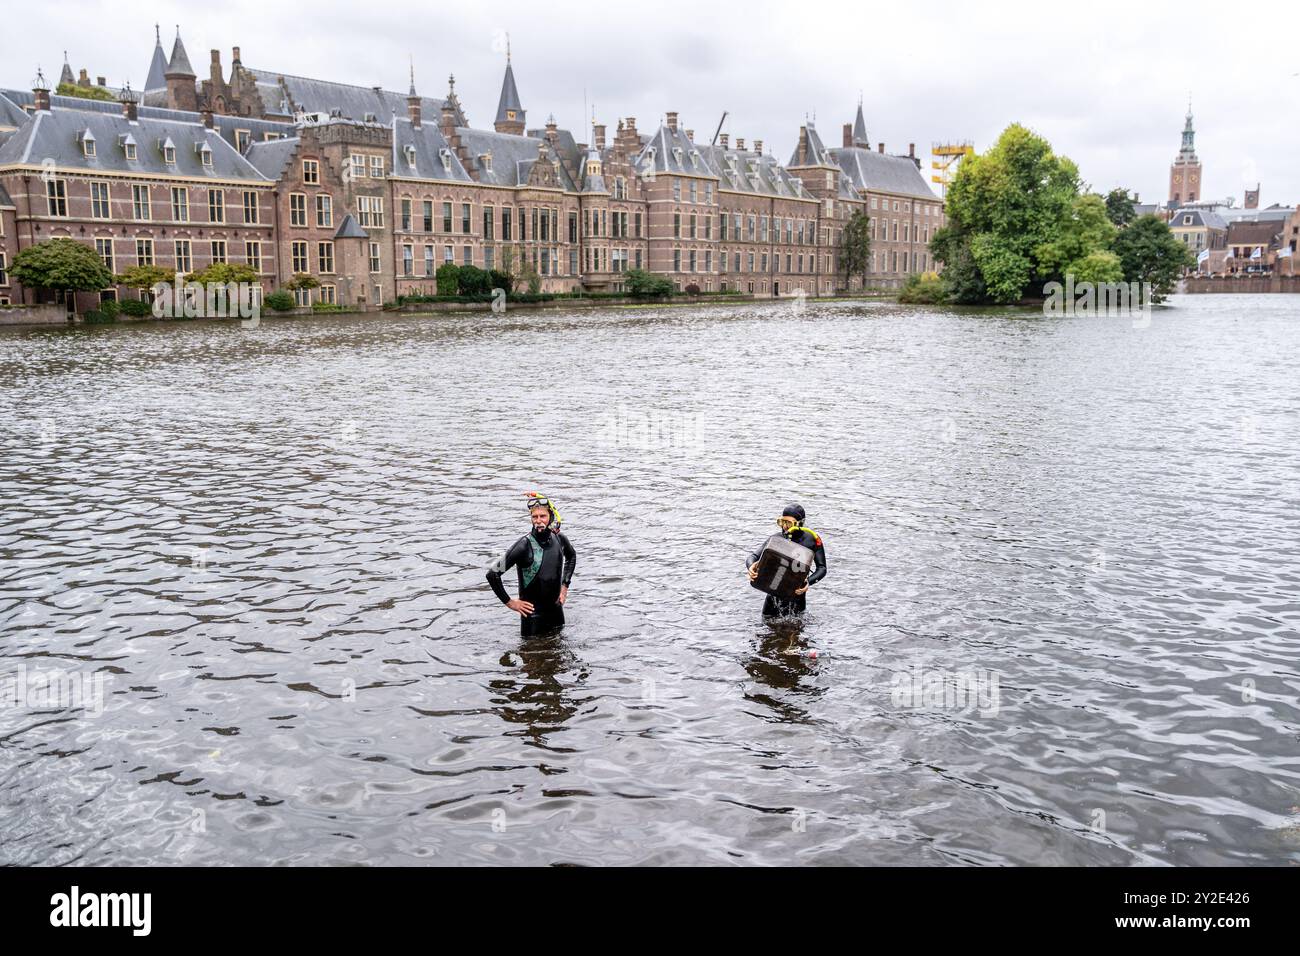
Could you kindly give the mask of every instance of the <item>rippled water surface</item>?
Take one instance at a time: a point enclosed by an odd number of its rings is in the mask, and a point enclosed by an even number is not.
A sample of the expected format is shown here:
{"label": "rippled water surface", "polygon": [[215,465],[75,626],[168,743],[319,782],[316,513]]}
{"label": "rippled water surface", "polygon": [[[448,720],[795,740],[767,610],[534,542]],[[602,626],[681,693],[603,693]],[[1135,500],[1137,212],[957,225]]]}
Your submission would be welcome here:
{"label": "rippled water surface", "polygon": [[[1035,313],[931,311],[858,303],[351,319],[267,320],[255,331],[220,322],[0,333],[0,673],[34,687],[53,670],[90,682],[84,701],[7,696],[0,712],[0,862],[64,864],[750,863],[759,864],[1292,864],[1300,862],[1300,409],[1300,300],[1286,296],[1178,298],[1143,328],[1121,319],[1045,319]],[[483,569],[528,527],[521,492],[537,487],[556,498],[580,558],[562,637],[520,643],[517,620],[491,596]],[[826,541],[830,575],[812,591],[805,623],[765,624],[742,562],[793,498]]]}

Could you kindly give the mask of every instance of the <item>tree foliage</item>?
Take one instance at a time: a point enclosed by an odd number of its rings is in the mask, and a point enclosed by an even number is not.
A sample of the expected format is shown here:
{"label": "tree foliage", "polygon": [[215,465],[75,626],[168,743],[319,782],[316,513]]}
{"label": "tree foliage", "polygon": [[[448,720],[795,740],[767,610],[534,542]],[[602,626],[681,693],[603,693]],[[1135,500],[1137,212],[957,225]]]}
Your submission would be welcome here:
{"label": "tree foliage", "polygon": [[55,93],[57,95],[112,102],[116,99],[113,93],[103,87],[83,87],[73,83],[60,83],[56,88]]}
{"label": "tree foliage", "polygon": [[672,281],[665,276],[637,269],[630,269],[625,275],[625,286],[628,292],[637,297],[664,297],[672,294],[674,288]]}
{"label": "tree foliage", "polygon": [[841,233],[838,260],[838,264],[846,285],[853,276],[860,276],[865,284],[868,276],[870,255],[870,218],[863,210],[856,210],[846,223]]}
{"label": "tree foliage", "polygon": [[175,271],[161,266],[134,265],[127,268],[115,278],[117,283],[132,289],[144,290],[152,288],[156,285],[174,282],[176,275]]}
{"label": "tree foliage", "polygon": [[1185,244],[1175,237],[1166,222],[1154,215],[1145,215],[1136,218],[1118,234],[1114,248],[1122,267],[1125,281],[1151,283],[1154,302],[1160,302],[1170,294],[1183,271],[1195,266],[1195,257]]}
{"label": "tree foliage", "polygon": [[1105,198],[1106,211],[1111,222],[1117,226],[1127,226],[1135,217],[1135,203],[1126,189],[1122,188],[1115,188],[1110,191]]}
{"label": "tree foliage", "polygon": [[32,289],[49,290],[94,291],[101,290],[113,284],[114,276],[93,248],[70,238],[56,238],[23,249],[15,255],[9,271],[12,277],[24,286]]}

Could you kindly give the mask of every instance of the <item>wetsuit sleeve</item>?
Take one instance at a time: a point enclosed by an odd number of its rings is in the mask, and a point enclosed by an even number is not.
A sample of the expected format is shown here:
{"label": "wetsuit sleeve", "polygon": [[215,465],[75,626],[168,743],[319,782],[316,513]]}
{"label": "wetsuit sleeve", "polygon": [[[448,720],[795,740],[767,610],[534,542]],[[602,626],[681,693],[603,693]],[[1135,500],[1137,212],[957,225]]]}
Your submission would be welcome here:
{"label": "wetsuit sleeve", "polygon": [[764,544],[760,546],[752,552],[751,552],[746,561],[745,566],[747,570],[760,560]]}
{"label": "wetsuit sleeve", "polygon": [[486,576],[492,589],[502,604],[508,604],[511,599],[504,587],[502,580],[502,574],[510,568],[518,564],[522,559],[522,548],[525,540],[521,538],[500,558],[489,567]]}
{"label": "wetsuit sleeve", "polygon": [[824,545],[819,535],[816,540],[816,545],[814,549],[814,568],[807,581],[807,585],[811,585],[819,581],[825,577],[827,572],[826,559]]}
{"label": "wetsuit sleeve", "polygon": [[576,552],[566,535],[561,534],[560,539],[564,563],[564,567],[562,577],[562,585],[567,588],[570,584],[576,567]]}

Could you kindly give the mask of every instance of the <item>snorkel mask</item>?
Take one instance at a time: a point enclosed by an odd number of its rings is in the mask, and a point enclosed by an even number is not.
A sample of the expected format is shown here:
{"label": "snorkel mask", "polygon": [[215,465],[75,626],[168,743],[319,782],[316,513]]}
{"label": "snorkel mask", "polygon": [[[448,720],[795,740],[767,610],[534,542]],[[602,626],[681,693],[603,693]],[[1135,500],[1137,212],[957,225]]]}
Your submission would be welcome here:
{"label": "snorkel mask", "polygon": [[535,491],[524,493],[527,499],[527,508],[530,512],[535,507],[547,507],[551,520],[546,529],[553,533],[558,533],[561,526],[561,516],[549,498],[543,496]]}

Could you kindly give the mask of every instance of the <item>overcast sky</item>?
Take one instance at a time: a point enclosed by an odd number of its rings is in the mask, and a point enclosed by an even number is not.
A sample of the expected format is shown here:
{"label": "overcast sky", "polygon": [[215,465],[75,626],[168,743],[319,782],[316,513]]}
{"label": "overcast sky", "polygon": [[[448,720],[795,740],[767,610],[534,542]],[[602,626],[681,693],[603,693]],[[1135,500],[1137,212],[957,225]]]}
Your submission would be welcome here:
{"label": "overcast sky", "polygon": [[81,67],[115,85],[144,83],[157,21],[168,53],[178,25],[195,71],[206,77],[212,48],[219,48],[228,77],[231,46],[240,45],[246,66],[404,91],[412,55],[419,92],[441,97],[451,72],[472,125],[489,127],[494,117],[509,31],[520,95],[532,128],[553,112],[560,125],[585,133],[584,98],[612,132],[619,116],[635,116],[643,132],[672,110],[707,143],[725,110],[731,137],[758,138],[783,162],[789,159],[805,114],[812,114],[827,145],[839,145],[841,124],[852,120],[860,91],[871,141],[901,154],[912,141],[928,161],[932,142],[971,139],[983,151],[1011,121],[1028,125],[1077,162],[1086,181],[1100,191],[1124,184],[1148,200],[1163,199],[1191,93],[1206,197],[1242,197],[1243,185],[1262,181],[1262,204],[1300,202],[1299,133],[1293,119],[1300,104],[1300,60],[1291,53],[1300,11],[1288,3],[1249,10],[1220,2],[1010,2],[838,3],[575,2],[392,4],[226,0],[219,4],[118,2],[107,17],[101,0],[66,0],[23,8],[24,43],[6,48],[0,84],[28,89],[38,64],[56,77],[66,49],[75,73]]}

